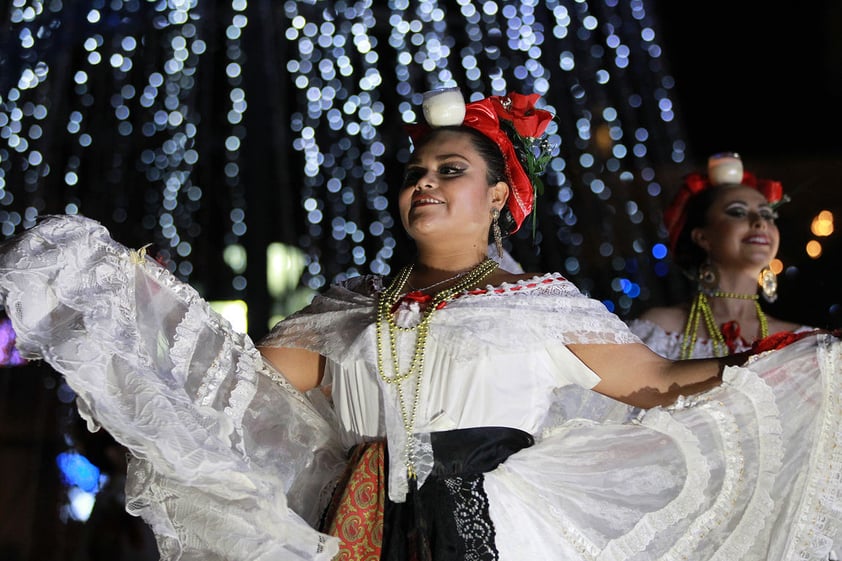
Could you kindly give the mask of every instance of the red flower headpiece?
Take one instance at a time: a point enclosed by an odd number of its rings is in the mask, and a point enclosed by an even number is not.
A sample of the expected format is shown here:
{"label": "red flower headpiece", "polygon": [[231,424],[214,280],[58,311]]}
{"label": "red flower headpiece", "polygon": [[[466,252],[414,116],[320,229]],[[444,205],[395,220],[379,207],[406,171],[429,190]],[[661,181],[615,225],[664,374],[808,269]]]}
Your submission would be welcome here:
{"label": "red flower headpiece", "polygon": [[[686,209],[689,202],[695,195],[713,186],[728,184],[732,182],[710,178],[712,168],[709,164],[709,174],[704,174],[696,172],[686,175],[682,186],[670,205],[663,213],[663,221],[668,233],[671,251],[675,251],[678,240],[686,221]],[[742,165],[739,161],[739,157],[735,154],[731,157],[737,161],[732,165],[739,166],[731,170],[731,176],[735,177],[734,173],[737,169],[736,178],[742,173],[742,178],[739,184],[755,188],[762,193],[769,203],[775,206],[787,200],[783,193],[783,188],[781,182],[768,179],[758,179],[752,172],[742,171]],[[711,159],[717,157],[712,155]]]}
{"label": "red flower headpiece", "polygon": [[[506,96],[492,96],[464,105],[464,118],[459,122],[461,111],[442,110],[439,114],[445,117],[438,121],[428,116],[428,123],[410,124],[406,126],[409,136],[416,144],[435,127],[460,124],[477,130],[498,145],[504,157],[511,193],[507,205],[515,221],[513,233],[519,229],[525,219],[533,210],[535,199],[535,191],[542,192],[543,186],[540,177],[552,156],[550,143],[541,138],[554,115],[548,111],[534,107],[540,96],[536,94],[525,95],[517,93],[511,93]],[[521,145],[516,148],[514,141]],[[506,127],[511,129],[507,134]],[[518,158],[519,152],[523,159]]]}

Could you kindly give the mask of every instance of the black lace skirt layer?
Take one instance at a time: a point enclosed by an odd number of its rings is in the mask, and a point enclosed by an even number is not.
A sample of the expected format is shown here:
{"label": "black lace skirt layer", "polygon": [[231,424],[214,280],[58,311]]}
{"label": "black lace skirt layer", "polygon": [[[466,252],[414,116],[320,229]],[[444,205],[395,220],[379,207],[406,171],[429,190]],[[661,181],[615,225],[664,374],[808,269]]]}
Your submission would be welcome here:
{"label": "black lace skirt layer", "polygon": [[490,561],[498,559],[494,536],[494,527],[489,514],[488,500],[483,487],[484,473],[492,470],[514,453],[533,444],[532,436],[520,430],[500,427],[455,430],[432,433],[431,437],[435,461],[432,472],[420,488],[411,490],[405,503],[396,503],[386,500],[384,510],[383,539],[381,559],[385,561],[461,561],[465,560]]}

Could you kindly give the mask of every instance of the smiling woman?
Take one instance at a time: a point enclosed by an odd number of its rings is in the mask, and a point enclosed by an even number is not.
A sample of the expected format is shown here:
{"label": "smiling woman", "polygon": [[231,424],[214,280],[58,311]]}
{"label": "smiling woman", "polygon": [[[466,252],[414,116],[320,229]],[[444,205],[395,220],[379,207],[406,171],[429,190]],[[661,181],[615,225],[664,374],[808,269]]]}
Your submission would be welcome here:
{"label": "smiling woman", "polygon": [[651,308],[630,323],[631,329],[660,354],[672,358],[719,356],[747,350],[757,341],[771,334],[809,330],[811,328],[775,318],[765,313],[759,301],[760,295],[768,302],[777,300],[777,278],[771,267],[780,246],[780,233],[776,223],[778,205],[787,201],[780,182],[756,177],[743,169],[741,158],[735,153],[721,153],[710,156],[707,174],[693,173],[686,176],[682,187],[664,214],[673,259],[695,285],[695,296],[691,302],[665,307]]}
{"label": "smiling woman", "polygon": [[[490,160],[499,164],[489,167],[481,152],[490,141],[472,129],[461,130],[454,128],[433,132],[416,149],[407,169],[406,182],[398,197],[402,223],[409,236],[419,244],[433,243],[445,253],[442,262],[428,264],[445,272],[460,265],[451,254],[462,243],[457,237],[466,236],[475,241],[474,254],[466,259],[468,267],[477,263],[487,251],[491,217],[496,214],[498,226],[502,209],[505,213],[509,189],[505,179],[505,170],[500,159]],[[484,202],[490,209],[489,216],[478,220],[473,208]],[[442,239],[428,237],[437,229]]]}

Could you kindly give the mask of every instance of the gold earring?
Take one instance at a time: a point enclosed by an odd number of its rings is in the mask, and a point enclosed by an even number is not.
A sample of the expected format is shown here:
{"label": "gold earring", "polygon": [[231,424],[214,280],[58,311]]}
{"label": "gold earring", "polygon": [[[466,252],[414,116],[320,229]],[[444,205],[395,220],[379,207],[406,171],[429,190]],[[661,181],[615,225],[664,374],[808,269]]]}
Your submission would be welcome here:
{"label": "gold earring", "polygon": [[701,289],[710,292],[716,291],[718,287],[718,274],[714,266],[708,262],[706,262],[699,265],[697,278]]}
{"label": "gold earring", "polygon": [[500,210],[494,207],[491,212],[492,220],[492,232],[494,239],[495,245],[498,255],[501,259],[503,255],[502,234],[501,229],[499,224]]}
{"label": "gold earring", "polygon": [[758,279],[758,283],[761,289],[761,291],[765,300],[770,303],[774,302],[777,298],[777,276],[768,264],[760,273]]}

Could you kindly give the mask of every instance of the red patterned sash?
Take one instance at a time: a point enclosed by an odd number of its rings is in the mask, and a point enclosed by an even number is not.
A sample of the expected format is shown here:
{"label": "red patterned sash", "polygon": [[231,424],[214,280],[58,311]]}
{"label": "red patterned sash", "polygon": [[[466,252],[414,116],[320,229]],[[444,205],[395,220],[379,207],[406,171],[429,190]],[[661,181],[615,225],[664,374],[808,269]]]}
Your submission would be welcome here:
{"label": "red patterned sash", "polygon": [[340,538],[340,551],[333,561],[380,561],[383,530],[383,518],[385,495],[384,441],[378,441],[360,445],[355,448],[335,492],[325,518],[324,532]]}

